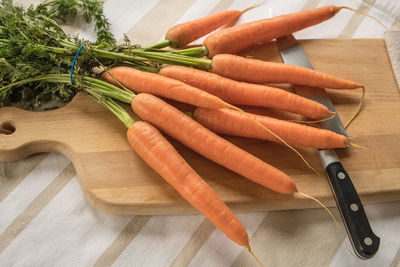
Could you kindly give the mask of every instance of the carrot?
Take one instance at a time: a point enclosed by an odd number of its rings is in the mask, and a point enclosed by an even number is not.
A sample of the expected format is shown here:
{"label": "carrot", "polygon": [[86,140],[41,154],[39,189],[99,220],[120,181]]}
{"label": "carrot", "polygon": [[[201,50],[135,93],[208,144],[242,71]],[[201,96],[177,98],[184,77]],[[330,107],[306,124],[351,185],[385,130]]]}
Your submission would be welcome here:
{"label": "carrot", "polygon": [[[295,146],[310,147],[323,149],[334,148],[345,148],[349,143],[346,137],[335,133],[331,131],[317,128],[264,116],[247,113],[252,117],[266,127],[275,133],[288,143]],[[280,143],[280,140],[266,132],[256,124],[250,123],[246,116],[234,110],[222,109],[210,109],[198,108],[194,111],[193,118],[201,124],[215,133],[234,136],[238,136],[271,141]]]}
{"label": "carrot", "polygon": [[219,28],[223,26],[232,26],[239,18],[242,14],[251,9],[257,6],[260,3],[258,2],[254,4],[243,10],[226,10],[213,14],[204,17],[179,24],[174,26],[168,30],[165,37],[165,41],[162,41],[159,43],[145,48],[161,48],[166,46],[170,46],[176,48],[181,48],[198,39]]}
{"label": "carrot", "polygon": [[298,191],[291,178],[284,173],[245,151],[241,149],[210,131],[198,123],[188,116],[153,95],[143,93],[134,97],[132,104],[132,108],[135,113],[144,120],[150,122],[162,131],[203,156],[239,174],[248,179],[274,191],[284,194],[292,194]]}
{"label": "carrot", "polygon": [[179,81],[157,74],[144,72],[130,67],[121,66],[115,67],[103,73],[102,78],[115,85],[121,84],[133,92],[148,93],[172,99],[178,101],[201,107],[214,108],[219,108],[228,107],[229,104],[215,96]]}
{"label": "carrot", "polygon": [[180,48],[185,46],[190,43],[223,26],[229,24],[234,24],[239,18],[243,13],[252,8],[252,6],[241,11],[239,10],[227,10],[220,12],[207,16],[194,20],[177,25],[169,29],[166,35],[166,39],[170,41],[172,47],[176,48]]}
{"label": "carrot", "polygon": [[225,53],[234,54],[244,49],[258,44],[267,42],[290,34],[309,27],[323,22],[333,17],[342,9],[347,9],[371,18],[376,21],[387,30],[387,27],[374,17],[363,12],[344,6],[339,7],[331,5],[309,10],[278,16],[272,18],[264,19],[243,24],[220,30],[210,35],[204,40],[203,45],[207,47],[208,51],[208,57],[213,58],[216,54]]}
{"label": "carrot", "polygon": [[[117,116],[124,124],[128,128],[127,135],[127,140],[136,153],[155,171],[167,182],[186,200],[229,238],[233,241],[242,246],[250,249],[248,234],[238,219],[216,193],[191,167],[185,160],[159,131],[159,130],[149,123],[144,121],[135,122],[125,110],[115,102],[105,95],[101,95],[97,89],[88,89],[88,91],[94,98]],[[152,116],[157,116],[157,109]],[[115,91],[121,91],[121,89],[116,88]],[[140,94],[135,97],[141,98]],[[109,91],[102,91],[107,94]],[[139,100],[138,105],[141,105]]]}
{"label": "carrot", "polygon": [[[242,110],[230,104],[225,102],[219,98],[199,89],[173,79],[156,74],[143,72],[129,67],[116,67],[103,73],[103,78],[115,84],[120,84],[133,91],[145,92],[154,94],[193,105],[196,106],[208,108],[231,108],[243,112]],[[249,116],[249,119],[263,128],[269,133],[274,135],[295,152],[306,164],[310,168],[317,173],[318,173],[304,158],[299,152],[285,142],[264,126],[260,124]]]}
{"label": "carrot", "polygon": [[[238,219],[215,192],[190,166],[175,149],[155,127],[145,121],[140,121],[133,124],[127,132],[127,137],[131,146],[148,165],[165,179],[171,186],[177,190],[179,194],[201,213],[220,230],[228,236],[231,240],[244,247],[250,249],[248,234]],[[158,110],[153,112],[153,116],[157,116]]]}
{"label": "carrot", "polygon": [[216,194],[181,157],[155,127],[146,122],[134,122],[125,110],[108,97],[116,97],[125,102],[131,102],[132,109],[143,119],[150,121],[162,130],[206,157],[228,168],[240,174],[244,173],[247,178],[283,194],[299,194],[315,201],[325,208],[333,219],[337,223],[331,212],[318,200],[298,190],[290,178],[285,174],[219,137],[173,107],[152,95],[144,93],[137,95],[130,93],[130,97],[126,96],[126,92],[110,84],[108,85],[98,82],[91,87],[87,87],[86,91],[118,117],[128,128],[127,137],[130,144],[145,161],[168,182],[177,189],[179,193],[201,212],[218,228],[234,241],[248,249],[250,253],[262,267],[261,263],[251,250],[247,234],[240,222]]}
{"label": "carrot", "polygon": [[161,53],[141,51],[134,51],[138,56],[142,56],[161,63],[178,65],[191,66],[198,68],[207,70],[230,79],[252,83],[291,83],[309,86],[337,89],[353,89],[363,87],[358,83],[338,78],[313,70],[297,66],[281,63],[267,62],[255,59],[251,59],[229,54],[221,54],[216,56],[212,59],[195,58],[182,55],[174,55],[166,53]]}
{"label": "carrot", "polygon": [[328,6],[279,16],[238,25],[218,31],[208,36],[203,43],[207,48],[209,53],[208,56],[211,58],[217,54],[224,53],[234,54],[244,49],[258,44],[267,42],[277,38],[282,37],[305,28],[318,24],[333,17],[335,15],[344,7]]}
{"label": "carrot", "polygon": [[239,56],[226,54],[222,54],[214,57],[212,61],[212,66],[211,71],[225,77],[246,82],[263,84],[266,83],[290,83],[314,87],[338,89],[353,89],[362,87],[362,85],[358,83],[334,77],[317,71],[302,67],[288,64],[272,62],[267,62],[262,60],[245,58]]}
{"label": "carrot", "polygon": [[211,73],[191,68],[180,66],[170,65],[161,68],[160,74],[167,77],[179,80],[197,88],[207,91],[209,93],[217,96],[230,104],[239,105],[270,107],[303,115],[312,119],[321,119],[333,113],[327,107],[319,103],[281,89],[268,86],[239,82]]}

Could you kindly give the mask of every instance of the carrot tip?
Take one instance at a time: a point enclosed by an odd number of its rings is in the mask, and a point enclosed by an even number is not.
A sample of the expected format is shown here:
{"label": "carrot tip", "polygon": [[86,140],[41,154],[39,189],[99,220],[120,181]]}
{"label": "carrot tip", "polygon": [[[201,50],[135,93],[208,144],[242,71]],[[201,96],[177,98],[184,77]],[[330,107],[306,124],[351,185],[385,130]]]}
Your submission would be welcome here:
{"label": "carrot tip", "polygon": [[228,104],[228,108],[235,110],[239,112],[255,123],[255,124],[259,126],[265,130],[276,138],[286,146],[296,153],[304,162],[308,167],[318,175],[320,175],[320,174],[316,169],[312,167],[310,163],[305,159],[303,155],[290,145],[283,139],[272,131],[253,118],[248,114],[241,109],[233,105]]}
{"label": "carrot tip", "polygon": [[365,97],[365,87],[363,86],[359,87],[362,89],[362,93],[360,101],[355,113],[354,114],[349,121],[345,126],[345,129],[347,129],[354,120],[360,113],[362,108]]}
{"label": "carrot tip", "polygon": [[253,252],[250,247],[249,245],[248,250],[249,252],[260,266],[263,267],[264,267],[264,266],[258,258]]}
{"label": "carrot tip", "polygon": [[370,18],[374,20],[379,24],[386,30],[389,30],[389,28],[384,25],[381,21],[376,18],[375,17],[363,12],[356,9],[351,8],[346,6],[342,6],[336,11],[335,9],[336,13],[341,9],[346,9],[362,15]]}
{"label": "carrot tip", "polygon": [[312,121],[296,120],[288,120],[291,122],[302,123],[311,124],[318,123],[326,121],[333,119],[336,115],[338,113],[334,112],[330,112],[330,116],[327,117],[323,119],[319,120]]}
{"label": "carrot tip", "polygon": [[339,225],[337,221],[330,210],[328,209],[326,205],[325,205],[319,200],[314,197],[311,196],[300,191],[297,192],[297,193],[316,202],[323,208],[326,210],[334,222],[337,227],[339,227]]}
{"label": "carrot tip", "polygon": [[241,11],[240,10],[240,14],[242,14],[254,8],[255,8],[260,5],[263,1],[264,0],[260,0],[256,2],[252,5],[246,8]]}

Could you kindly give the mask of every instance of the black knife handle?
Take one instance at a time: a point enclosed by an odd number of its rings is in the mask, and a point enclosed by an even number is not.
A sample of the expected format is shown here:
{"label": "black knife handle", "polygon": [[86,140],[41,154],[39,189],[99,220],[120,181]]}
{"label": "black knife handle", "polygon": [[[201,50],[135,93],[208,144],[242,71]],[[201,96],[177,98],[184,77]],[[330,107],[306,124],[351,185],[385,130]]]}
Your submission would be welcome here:
{"label": "black knife handle", "polygon": [[368,259],[374,256],[378,249],[380,244],[380,238],[373,233],[359,197],[353,184],[351,181],[349,176],[343,167],[340,162],[333,162],[326,167],[326,171],[332,191],[334,192],[335,199],[341,215],[345,223],[347,232],[357,256],[363,259]]}

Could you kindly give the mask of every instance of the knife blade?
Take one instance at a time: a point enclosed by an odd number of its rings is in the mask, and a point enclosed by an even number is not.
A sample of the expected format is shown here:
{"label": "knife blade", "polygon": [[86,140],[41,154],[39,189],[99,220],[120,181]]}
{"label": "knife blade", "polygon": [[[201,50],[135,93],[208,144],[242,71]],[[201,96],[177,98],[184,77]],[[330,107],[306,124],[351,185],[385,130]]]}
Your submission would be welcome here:
{"label": "knife blade", "polygon": [[[362,259],[368,259],[374,256],[379,249],[380,239],[372,230],[360,199],[356,190],[348,174],[341,163],[334,150],[328,149],[319,149],[319,156],[325,171],[332,191],[343,221],[350,241],[357,256]],[[283,62],[288,64],[302,66],[310,69],[314,69],[312,65],[304,51],[293,35],[277,39],[277,42]],[[329,97],[325,89],[300,86],[294,86],[295,92],[302,96],[316,101],[327,106],[330,111],[336,112],[335,108]],[[337,113],[334,118],[321,123],[321,127],[335,132],[344,135],[348,138],[347,133],[340,118]]]}

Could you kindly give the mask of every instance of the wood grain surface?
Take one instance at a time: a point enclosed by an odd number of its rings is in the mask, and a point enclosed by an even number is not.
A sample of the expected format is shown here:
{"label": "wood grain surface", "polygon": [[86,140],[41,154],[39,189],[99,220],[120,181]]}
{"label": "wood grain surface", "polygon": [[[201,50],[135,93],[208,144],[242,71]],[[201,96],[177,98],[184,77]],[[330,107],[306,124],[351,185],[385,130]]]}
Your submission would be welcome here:
{"label": "wood grain surface", "polygon": [[[1,161],[12,161],[21,159],[35,153],[46,152],[59,152],[70,158],[76,169],[82,189],[87,199],[92,205],[105,212],[116,214],[179,214],[196,212],[157,174],[148,167],[130,147],[126,140],[126,128],[117,118],[90,98],[79,93],[70,104],[57,110],[38,112],[27,111],[11,107],[0,109],[0,155]],[[366,99],[361,114],[347,130],[354,143],[367,147],[368,151],[351,147],[336,151],[351,177],[364,203],[400,200],[400,95],[395,81],[383,39],[329,39],[327,40],[305,40],[301,42],[312,63],[317,70],[362,83],[366,86]],[[175,141],[170,140],[189,163],[217,192],[228,205],[236,211],[297,209],[319,207],[316,203],[302,197],[280,195],[253,183],[209,161]],[[316,169],[321,172],[321,176],[314,174],[290,149],[278,144],[248,139],[227,137],[232,142],[257,156],[291,176],[301,191],[318,198],[329,206],[335,205],[334,200],[315,149],[300,148],[299,150]],[[329,91],[330,96],[344,122],[350,119],[360,99],[360,91]],[[281,61],[275,44],[271,43],[240,53],[243,55],[266,60]]]}

